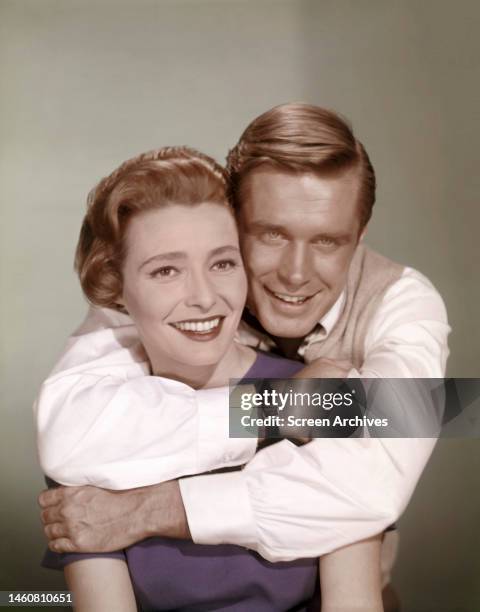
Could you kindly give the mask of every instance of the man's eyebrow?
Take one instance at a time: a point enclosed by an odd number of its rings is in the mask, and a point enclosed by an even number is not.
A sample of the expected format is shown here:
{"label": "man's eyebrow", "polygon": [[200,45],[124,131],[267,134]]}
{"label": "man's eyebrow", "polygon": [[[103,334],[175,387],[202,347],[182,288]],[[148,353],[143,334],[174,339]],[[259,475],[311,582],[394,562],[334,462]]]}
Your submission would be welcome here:
{"label": "man's eyebrow", "polygon": [[312,237],[312,241],[326,238],[328,239],[342,241],[346,241],[350,240],[353,234],[352,232],[321,232]]}
{"label": "man's eyebrow", "polygon": [[267,231],[265,230],[274,231],[280,231],[284,232],[288,231],[288,228],[284,226],[276,224],[272,224],[271,222],[260,220],[254,221],[248,224],[249,230],[254,230],[258,231],[260,230]]}
{"label": "man's eyebrow", "polygon": [[[163,253],[152,256],[146,260],[139,266],[139,271],[145,266],[153,262],[171,262],[188,259],[188,256],[186,252],[178,251]],[[233,252],[240,253],[239,248],[233,245],[226,245],[224,246],[218,247],[209,252],[209,257],[210,257],[226,253],[227,252]]]}
{"label": "man's eyebrow", "polygon": [[[289,235],[289,228],[282,225],[269,223],[268,221],[259,220],[251,222],[248,226],[249,231],[277,231]],[[341,241],[349,241],[352,235],[352,232],[334,231],[322,231],[312,236],[311,241],[318,240],[324,238]]]}

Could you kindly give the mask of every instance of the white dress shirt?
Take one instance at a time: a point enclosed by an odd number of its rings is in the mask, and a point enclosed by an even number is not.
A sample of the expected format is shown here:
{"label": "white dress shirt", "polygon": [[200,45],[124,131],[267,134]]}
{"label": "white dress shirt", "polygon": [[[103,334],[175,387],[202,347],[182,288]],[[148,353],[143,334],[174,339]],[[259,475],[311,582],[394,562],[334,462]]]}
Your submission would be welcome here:
{"label": "white dress shirt", "polygon": [[[273,561],[316,556],[377,533],[398,519],[411,495],[436,441],[427,439],[319,439],[299,448],[285,440],[255,454],[255,443],[250,439],[228,439],[228,389],[213,389],[196,391],[181,383],[148,375],[148,367],[130,318],[110,310],[92,309],[80,329],[72,336],[62,357],[41,390],[36,406],[40,463],[46,474],[65,485],[91,484],[114,489],[142,486],[185,475],[250,461],[243,471],[190,477],[179,481],[193,541],[211,544],[227,542],[255,549],[264,557]],[[365,361],[360,371],[351,370],[350,377],[443,377],[448,354],[447,341],[449,329],[443,300],[426,277],[407,267],[400,278],[387,290],[365,338]],[[314,342],[317,334],[328,334],[342,311],[342,295],[308,341]],[[240,339],[249,343],[246,330],[240,331]]]}

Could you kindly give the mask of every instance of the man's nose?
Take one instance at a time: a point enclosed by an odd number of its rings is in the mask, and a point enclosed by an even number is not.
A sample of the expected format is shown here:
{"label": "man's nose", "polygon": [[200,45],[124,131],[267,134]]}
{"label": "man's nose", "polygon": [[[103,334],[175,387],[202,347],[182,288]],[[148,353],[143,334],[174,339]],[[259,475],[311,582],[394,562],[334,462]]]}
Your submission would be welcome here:
{"label": "man's nose", "polygon": [[278,270],[278,274],[285,287],[293,291],[297,290],[309,282],[311,275],[311,257],[307,245],[303,244],[298,244],[292,243],[284,252],[281,263]]}
{"label": "man's nose", "polygon": [[216,301],[216,293],[213,285],[205,273],[201,271],[192,272],[187,282],[187,294],[185,302],[187,306],[197,307],[203,311],[206,312],[212,308]]}

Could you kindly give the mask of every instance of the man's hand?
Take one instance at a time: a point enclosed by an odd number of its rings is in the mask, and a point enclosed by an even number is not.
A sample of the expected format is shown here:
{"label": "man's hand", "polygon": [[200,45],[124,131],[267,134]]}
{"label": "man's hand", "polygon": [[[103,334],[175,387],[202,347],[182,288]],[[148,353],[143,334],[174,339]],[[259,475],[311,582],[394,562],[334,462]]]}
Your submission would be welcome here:
{"label": "man's hand", "polygon": [[156,536],[189,539],[190,535],[179,487],[176,480],[157,485],[124,491],[111,491],[90,486],[74,487],[60,487],[43,491],[38,500],[42,509],[41,518],[44,525],[44,531],[49,541],[49,548],[55,552],[108,552],[124,548],[148,537]]}
{"label": "man's hand", "polygon": [[[346,378],[348,373],[354,366],[349,361],[343,360],[334,360],[326,358],[319,358],[304,367],[292,377],[298,379],[320,379],[324,378],[341,379]],[[302,444],[309,443],[312,439],[312,435],[306,433],[309,428],[305,426],[300,428],[300,433],[295,433],[292,427],[279,428],[280,432],[290,439]],[[301,409],[295,409],[296,416],[303,417],[315,417],[316,415],[311,413],[311,409],[308,407],[304,414]]]}
{"label": "man's hand", "polygon": [[348,372],[354,368],[353,364],[345,360],[336,360],[325,358],[319,358],[304,367],[294,375],[294,378],[325,378],[342,379],[347,377]]}

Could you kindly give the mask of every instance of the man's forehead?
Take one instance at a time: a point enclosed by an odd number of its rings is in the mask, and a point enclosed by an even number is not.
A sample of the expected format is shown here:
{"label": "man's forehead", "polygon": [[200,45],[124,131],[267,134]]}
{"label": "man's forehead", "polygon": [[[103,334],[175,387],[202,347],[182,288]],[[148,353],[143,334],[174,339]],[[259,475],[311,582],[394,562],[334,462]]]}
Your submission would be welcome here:
{"label": "man's forehead", "polygon": [[337,225],[340,232],[346,224],[354,226],[359,219],[358,193],[359,185],[358,173],[351,171],[324,177],[311,172],[303,173],[285,172],[273,169],[258,169],[252,172],[243,195],[242,211],[243,221],[250,223],[290,224],[305,218],[312,222],[318,221],[320,225],[325,223]]}

